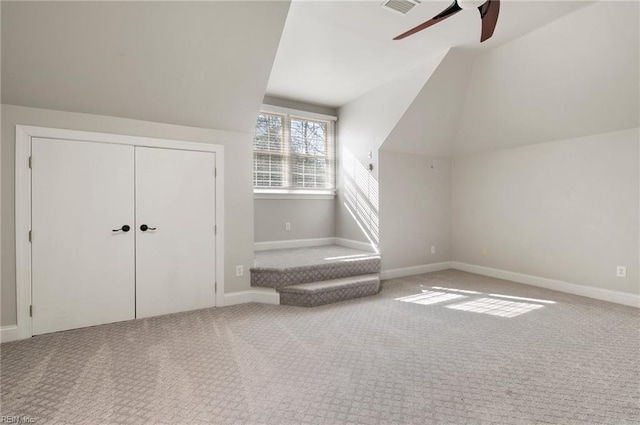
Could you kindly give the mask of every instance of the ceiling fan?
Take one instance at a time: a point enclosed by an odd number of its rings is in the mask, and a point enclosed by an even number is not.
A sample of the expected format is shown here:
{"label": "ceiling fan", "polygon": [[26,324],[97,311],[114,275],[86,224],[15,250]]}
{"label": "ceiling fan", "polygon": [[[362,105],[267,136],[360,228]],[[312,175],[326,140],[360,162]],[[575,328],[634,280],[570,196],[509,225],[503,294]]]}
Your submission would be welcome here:
{"label": "ceiling fan", "polygon": [[464,9],[471,9],[476,8],[479,10],[482,22],[481,42],[485,41],[493,35],[497,22],[500,6],[500,0],[455,0],[452,4],[442,12],[431,19],[411,29],[404,33],[397,36],[392,40],[399,40],[414,34],[450,17]]}

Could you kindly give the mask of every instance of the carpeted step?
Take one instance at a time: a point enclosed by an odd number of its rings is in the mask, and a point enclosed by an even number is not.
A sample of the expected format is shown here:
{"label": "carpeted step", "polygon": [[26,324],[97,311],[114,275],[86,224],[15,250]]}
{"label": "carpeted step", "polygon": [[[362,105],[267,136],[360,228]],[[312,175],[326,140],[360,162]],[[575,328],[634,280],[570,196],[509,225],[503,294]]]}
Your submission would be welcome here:
{"label": "carpeted step", "polygon": [[287,305],[305,307],[312,307],[377,294],[380,288],[380,278],[378,273],[328,280],[282,287],[276,290],[280,293],[280,305]]}
{"label": "carpeted step", "polygon": [[357,255],[344,256],[348,258],[333,260],[320,260],[313,264],[306,264],[299,266],[292,266],[288,264],[279,267],[259,265],[251,269],[251,285],[276,289],[293,285],[329,280],[375,273],[379,273],[381,269],[381,260],[379,254],[369,253],[362,253]]}

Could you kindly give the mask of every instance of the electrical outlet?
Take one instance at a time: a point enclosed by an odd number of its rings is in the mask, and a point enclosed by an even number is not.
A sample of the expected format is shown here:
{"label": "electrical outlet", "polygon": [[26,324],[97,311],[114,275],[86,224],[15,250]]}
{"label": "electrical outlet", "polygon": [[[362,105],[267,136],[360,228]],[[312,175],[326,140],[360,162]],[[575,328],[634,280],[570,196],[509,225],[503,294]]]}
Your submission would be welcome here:
{"label": "electrical outlet", "polygon": [[481,252],[482,256],[486,257],[487,255],[488,257],[488,249],[486,248],[482,248]]}
{"label": "electrical outlet", "polygon": [[616,275],[617,277],[626,278],[627,275],[627,271],[626,266],[622,266],[618,265],[616,268]]}
{"label": "electrical outlet", "polygon": [[286,222],[285,225],[285,229],[286,231],[290,231],[291,229],[291,224],[290,222]]}
{"label": "electrical outlet", "polygon": [[431,247],[431,254],[435,254],[436,252],[436,247],[437,246],[433,245]]}
{"label": "electrical outlet", "polygon": [[236,276],[239,277],[243,276],[244,272],[243,265],[237,265],[236,268]]}

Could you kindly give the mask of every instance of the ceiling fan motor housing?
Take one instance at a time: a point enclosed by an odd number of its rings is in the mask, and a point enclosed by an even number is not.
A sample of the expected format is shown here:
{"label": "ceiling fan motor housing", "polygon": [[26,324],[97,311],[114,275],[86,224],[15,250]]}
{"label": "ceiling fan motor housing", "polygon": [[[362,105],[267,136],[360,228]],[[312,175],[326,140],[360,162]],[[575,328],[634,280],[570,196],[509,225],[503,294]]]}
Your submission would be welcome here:
{"label": "ceiling fan motor housing", "polygon": [[460,8],[465,9],[475,9],[486,3],[487,0],[457,0],[457,2]]}

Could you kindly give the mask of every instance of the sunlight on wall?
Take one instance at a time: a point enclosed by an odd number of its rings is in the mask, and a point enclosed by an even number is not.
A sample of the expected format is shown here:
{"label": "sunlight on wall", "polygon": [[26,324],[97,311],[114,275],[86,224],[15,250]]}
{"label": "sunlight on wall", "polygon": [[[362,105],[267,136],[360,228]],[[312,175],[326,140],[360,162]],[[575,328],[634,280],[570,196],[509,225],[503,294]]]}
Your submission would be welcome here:
{"label": "sunlight on wall", "polygon": [[342,168],[344,179],[345,206],[375,248],[379,245],[379,194],[378,183],[368,170],[361,164],[349,150],[345,148],[342,153]]}

